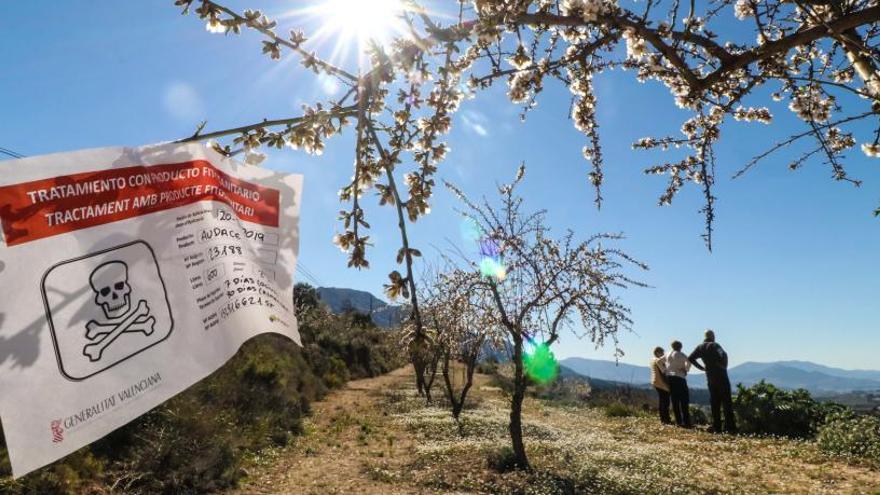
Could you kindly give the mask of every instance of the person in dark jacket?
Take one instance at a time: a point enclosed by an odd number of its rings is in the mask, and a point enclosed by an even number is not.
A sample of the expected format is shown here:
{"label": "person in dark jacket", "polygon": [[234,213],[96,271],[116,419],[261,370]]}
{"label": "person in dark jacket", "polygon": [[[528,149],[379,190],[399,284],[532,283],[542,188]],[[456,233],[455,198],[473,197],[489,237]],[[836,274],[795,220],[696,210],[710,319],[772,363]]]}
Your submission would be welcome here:
{"label": "person in dark jacket", "polygon": [[[724,429],[729,433],[736,433],[736,426],[732,403],[731,387],[727,371],[728,357],[722,346],[715,341],[715,333],[710,329],[706,329],[704,342],[698,345],[690,355],[688,359],[695,367],[705,372],[709,391],[713,424],[712,431],[717,432],[722,432],[721,412],[723,408],[724,418]],[[702,365],[697,361],[702,359]]]}

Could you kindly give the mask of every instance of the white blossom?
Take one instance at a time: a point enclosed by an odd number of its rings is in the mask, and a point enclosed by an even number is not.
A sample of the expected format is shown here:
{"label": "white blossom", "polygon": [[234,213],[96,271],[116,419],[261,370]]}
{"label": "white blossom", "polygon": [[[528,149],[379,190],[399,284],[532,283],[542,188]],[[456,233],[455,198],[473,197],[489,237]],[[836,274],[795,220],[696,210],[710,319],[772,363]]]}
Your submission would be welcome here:
{"label": "white blossom", "polygon": [[585,22],[594,22],[598,20],[599,16],[606,12],[605,0],[563,0],[560,8],[563,15],[569,16],[580,15]]}
{"label": "white blossom", "polygon": [[868,144],[869,143],[864,143],[860,146],[864,154],[869,157],[880,157],[880,144],[876,143]]}
{"label": "white blossom", "polygon": [[623,31],[623,37],[626,41],[627,53],[630,58],[637,60],[643,60],[648,54],[647,45],[644,39],[640,38],[634,29],[629,28]]}
{"label": "white blossom", "polygon": [[748,108],[740,106],[734,110],[733,114],[735,119],[739,121],[753,121],[768,124],[772,122],[772,115],[767,107],[763,107],[759,108],[749,107]]}
{"label": "white blossom", "polygon": [[737,0],[737,1],[734,7],[734,11],[735,15],[738,19],[743,20],[753,16],[754,14],[754,10],[752,5],[751,0]]}
{"label": "white blossom", "polygon": [[256,166],[261,164],[266,158],[265,154],[261,152],[249,150],[245,154],[245,163],[248,165]]}
{"label": "white blossom", "polygon": [[823,122],[827,121],[830,117],[833,104],[833,99],[829,96],[825,95],[817,86],[800,87],[793,95],[788,107],[801,118],[806,121]]}

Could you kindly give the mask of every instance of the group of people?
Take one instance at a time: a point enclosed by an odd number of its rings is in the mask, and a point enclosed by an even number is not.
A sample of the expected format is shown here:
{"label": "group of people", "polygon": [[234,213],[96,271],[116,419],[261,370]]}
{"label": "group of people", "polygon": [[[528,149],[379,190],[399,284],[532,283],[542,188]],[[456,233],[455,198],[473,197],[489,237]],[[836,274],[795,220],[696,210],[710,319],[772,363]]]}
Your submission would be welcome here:
{"label": "group of people", "polygon": [[[670,412],[671,405],[676,425],[687,428],[691,427],[689,390],[687,382],[687,375],[692,366],[705,372],[710,396],[712,419],[711,431],[736,433],[736,426],[733,409],[730,383],[727,372],[728,357],[722,346],[715,341],[715,333],[711,330],[706,330],[704,342],[698,345],[690,355],[682,353],[682,343],[676,340],[671,343],[672,350],[667,354],[661,346],[654,349],[654,357],[651,362],[651,381],[658,394],[660,420],[665,424],[672,424]],[[722,410],[724,418],[722,429]]]}

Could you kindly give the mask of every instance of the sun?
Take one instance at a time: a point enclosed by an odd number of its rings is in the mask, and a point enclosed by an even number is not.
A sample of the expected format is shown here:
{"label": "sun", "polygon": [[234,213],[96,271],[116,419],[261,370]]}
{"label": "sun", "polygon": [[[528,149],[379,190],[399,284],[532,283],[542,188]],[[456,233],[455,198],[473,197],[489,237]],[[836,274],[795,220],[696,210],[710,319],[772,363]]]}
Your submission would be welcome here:
{"label": "sun", "polygon": [[319,38],[335,38],[337,43],[336,49],[344,48],[340,45],[356,43],[360,52],[373,42],[383,45],[405,33],[405,24],[402,18],[405,8],[402,0],[321,0],[308,10],[320,21]]}

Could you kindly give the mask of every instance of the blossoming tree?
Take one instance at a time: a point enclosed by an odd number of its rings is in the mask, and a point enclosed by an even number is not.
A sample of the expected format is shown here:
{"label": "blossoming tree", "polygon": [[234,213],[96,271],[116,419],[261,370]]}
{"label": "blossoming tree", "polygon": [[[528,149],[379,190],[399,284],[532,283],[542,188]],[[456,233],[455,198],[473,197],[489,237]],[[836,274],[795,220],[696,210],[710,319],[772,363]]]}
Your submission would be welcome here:
{"label": "blossoming tree", "polygon": [[[339,214],[343,230],[334,241],[349,254],[350,267],[368,267],[369,228],[364,196],[375,191],[379,205],[391,206],[398,221],[401,245],[397,257],[404,270],[390,273],[387,294],[408,298],[412,307],[412,356],[419,378],[427,367],[418,358],[426,343],[413,270],[414,259],[421,254],[412,244],[406,227],[429,211],[438,166],[449,150],[443,139],[462,100],[500,81],[506,82],[511,102],[532,109],[548,82],[559,81],[573,93],[571,120],[584,135],[583,155],[589,163],[588,178],[600,207],[604,164],[592,81],[609,69],[624,69],[641,81],[656,81],[668,88],[671,98],[691,115],[681,124],[681,136],[647,136],[632,145],[639,149],[685,149],[686,155],[646,167],[646,173],[666,176],[668,182],[659,204],[668,204],[688,183],[700,189],[704,198],[705,240],[711,250],[717,168],[715,147],[730,119],[768,124],[773,118],[766,99],[784,100],[805,126],[803,131],[768,144],[768,150],[741,166],[737,176],[780,149],[804,142],[801,155],[788,165],[795,170],[813,159],[827,164],[834,180],[860,184],[846,172],[845,157],[857,145],[868,157],[880,156],[880,79],[877,72],[880,7],[875,0],[719,0],[712,2],[669,0],[622,1],[612,0],[487,0],[430,2],[439,12],[424,9],[420,0],[382,1],[382,5],[398,4],[392,13],[405,28],[388,44],[368,44],[369,63],[346,69],[312,50],[308,34],[298,29],[280,34],[277,23],[257,11],[236,12],[211,0],[175,0],[176,5],[203,18],[210,32],[237,34],[248,28],[263,36],[261,49],[269,58],[298,57],[305,68],[340,82],[346,88],[341,99],[307,105],[301,114],[275,120],[263,120],[232,129],[206,132],[201,127],[186,141],[230,137],[232,141],[215,146],[226,153],[245,152],[245,161],[256,165],[262,160],[261,147],[289,147],[311,153],[321,153],[325,139],[349,127],[356,136],[352,180],[341,187],[339,198],[349,206]],[[734,19],[752,33],[750,42],[729,26]]]}
{"label": "blossoming tree", "polygon": [[[449,403],[453,419],[458,421],[470,391],[479,359],[485,350],[503,348],[503,334],[493,314],[493,303],[490,292],[480,289],[483,285],[479,271],[451,268],[434,274],[427,280],[423,280],[421,287],[425,294],[423,298],[426,325],[433,333],[437,347],[446,398]],[[456,363],[463,367],[462,379],[456,383]]]}
{"label": "blossoming tree", "polygon": [[472,267],[483,275],[475,287],[493,300],[492,319],[503,329],[513,348],[511,359],[514,367],[509,428],[516,466],[528,470],[529,465],[522,434],[522,406],[530,379],[525,367],[525,346],[549,348],[566,329],[572,332],[582,331],[595,345],[602,345],[611,338],[617,351],[617,333],[630,327],[629,309],[618,301],[615,290],[643,284],[628,277],[626,268],[647,269],[646,265],[636,261],[618,249],[604,247],[602,243],[620,239],[619,235],[599,234],[579,243],[571,231],[555,238],[548,226],[544,211],[529,212],[523,210],[521,197],[516,194],[516,188],[524,176],[525,168],[521,166],[514,181],[499,188],[500,204],[495,206],[487,200],[478,203],[471,200],[455,186],[446,184],[466,206],[464,215],[477,225],[481,236],[481,259],[472,261]]}

